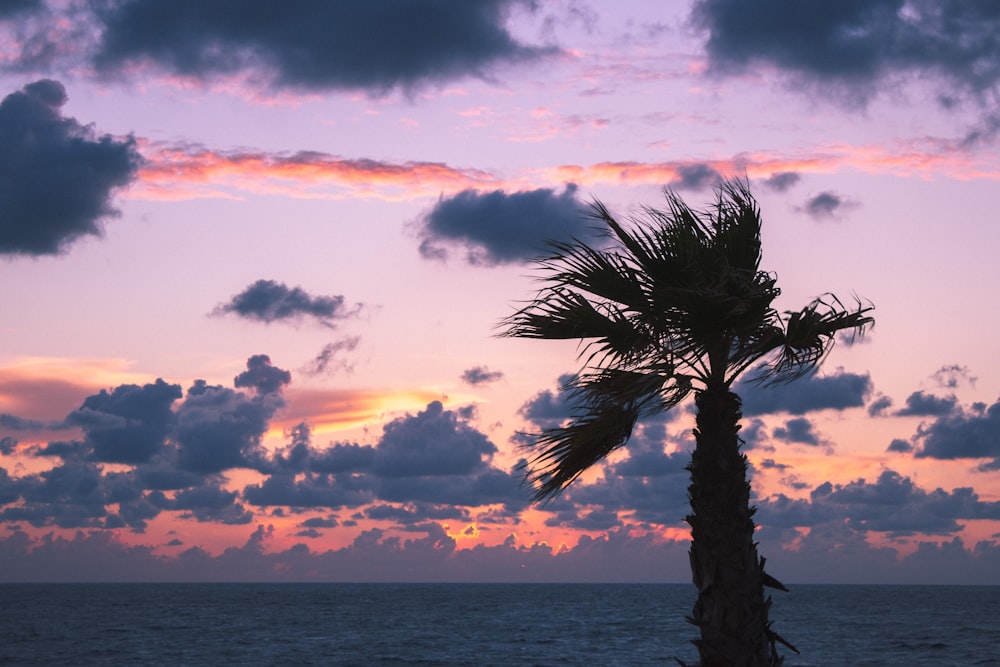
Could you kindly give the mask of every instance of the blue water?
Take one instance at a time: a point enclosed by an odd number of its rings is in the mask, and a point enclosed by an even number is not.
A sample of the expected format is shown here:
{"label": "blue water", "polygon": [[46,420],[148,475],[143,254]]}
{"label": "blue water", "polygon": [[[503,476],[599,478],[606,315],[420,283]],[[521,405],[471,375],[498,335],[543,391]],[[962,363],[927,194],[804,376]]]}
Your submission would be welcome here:
{"label": "blue water", "polygon": [[[693,628],[683,621],[693,602],[693,587],[676,585],[380,584],[94,584],[12,585],[0,585],[0,665],[527,665],[670,665],[674,656],[694,663]],[[800,586],[776,597],[772,615],[776,629],[802,651],[786,659],[787,666],[1000,665],[1000,587]]]}

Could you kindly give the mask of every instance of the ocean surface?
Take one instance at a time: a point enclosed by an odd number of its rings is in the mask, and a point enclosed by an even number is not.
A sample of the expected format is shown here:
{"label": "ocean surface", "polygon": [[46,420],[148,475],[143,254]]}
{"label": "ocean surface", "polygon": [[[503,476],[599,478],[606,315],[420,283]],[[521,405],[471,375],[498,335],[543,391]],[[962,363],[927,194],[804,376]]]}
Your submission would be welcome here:
{"label": "ocean surface", "polygon": [[[313,665],[630,666],[675,664],[672,657],[695,663],[697,654],[690,642],[695,630],[683,620],[694,600],[693,586],[681,585],[448,584],[0,584],[0,665]],[[777,630],[802,651],[785,659],[788,667],[841,666],[1000,665],[1000,587],[892,586],[835,586],[797,585],[788,594],[776,593],[772,616]]]}

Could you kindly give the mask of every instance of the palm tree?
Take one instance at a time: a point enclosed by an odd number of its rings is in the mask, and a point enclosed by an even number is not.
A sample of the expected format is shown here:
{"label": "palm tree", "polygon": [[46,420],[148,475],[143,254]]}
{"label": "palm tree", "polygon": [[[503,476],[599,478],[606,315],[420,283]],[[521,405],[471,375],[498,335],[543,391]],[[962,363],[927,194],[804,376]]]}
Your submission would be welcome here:
{"label": "palm tree", "polygon": [[796,650],[771,628],[764,586],[787,589],[764,572],[764,559],[757,555],[746,458],[740,451],[741,399],[730,390],[735,380],[754,366],[748,377],[763,384],[787,382],[812,372],[826,356],[837,334],[862,335],[872,322],[872,306],[860,303],[848,310],[833,294],[818,298],[799,311],[779,314],[771,304],[780,294],[774,274],[761,270],[761,213],[745,181],[727,181],[718,187],[716,204],[702,212],[688,207],[675,192],[666,191],[666,209],[643,208],[644,216],[622,226],[600,202],[592,203],[590,215],[600,223],[609,243],[599,249],[578,241],[552,243],[553,255],[539,261],[544,283],[533,301],[502,322],[504,336],[545,339],[581,339],[584,365],[569,387],[579,408],[568,423],[533,435],[533,457],[526,473],[538,501],[554,498],[587,469],[627,443],[638,419],[672,408],[693,393],[697,412],[690,488],[691,566],[698,597],[689,621],[701,630],[696,643],[702,665],[780,665],[776,641]]}

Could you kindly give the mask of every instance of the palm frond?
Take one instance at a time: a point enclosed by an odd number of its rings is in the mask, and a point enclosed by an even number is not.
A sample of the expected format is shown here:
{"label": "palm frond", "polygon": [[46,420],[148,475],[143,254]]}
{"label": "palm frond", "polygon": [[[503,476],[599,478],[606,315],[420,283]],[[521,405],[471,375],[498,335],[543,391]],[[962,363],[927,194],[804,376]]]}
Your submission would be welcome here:
{"label": "palm frond", "polygon": [[804,376],[816,368],[832,348],[836,334],[847,331],[852,337],[863,337],[875,320],[867,314],[875,308],[870,304],[865,304],[859,298],[854,309],[848,310],[837,297],[830,293],[816,299],[800,311],[787,311],[783,335],[772,339],[777,356],[765,372],[753,379],[768,385],[787,382]]}

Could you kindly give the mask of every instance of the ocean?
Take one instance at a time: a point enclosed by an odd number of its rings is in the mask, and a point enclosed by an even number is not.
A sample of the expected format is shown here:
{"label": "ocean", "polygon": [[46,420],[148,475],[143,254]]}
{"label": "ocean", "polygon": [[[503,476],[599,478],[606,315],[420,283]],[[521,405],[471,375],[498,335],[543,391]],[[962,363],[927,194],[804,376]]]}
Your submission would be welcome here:
{"label": "ocean", "polygon": [[[690,585],[510,584],[4,584],[0,586],[0,665],[157,665],[299,665],[546,666],[550,665],[631,666],[675,664],[672,657],[695,663],[694,628],[683,621],[695,598]],[[842,666],[1000,665],[1000,587],[798,585],[789,593],[776,593],[772,615],[777,631],[802,651],[785,659],[787,667]]]}

